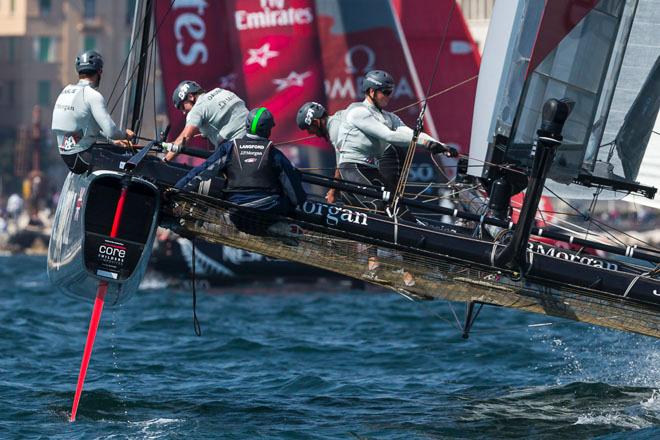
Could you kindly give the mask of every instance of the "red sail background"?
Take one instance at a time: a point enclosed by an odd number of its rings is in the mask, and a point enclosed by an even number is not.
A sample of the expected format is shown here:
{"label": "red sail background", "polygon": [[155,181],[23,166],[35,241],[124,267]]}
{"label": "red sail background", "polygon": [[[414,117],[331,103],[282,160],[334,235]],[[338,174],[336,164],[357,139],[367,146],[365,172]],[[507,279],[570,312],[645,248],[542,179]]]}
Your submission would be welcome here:
{"label": "red sail background", "polygon": [[[306,135],[296,127],[295,119],[298,108],[306,101],[313,100],[326,104],[331,113],[363,98],[360,88],[362,77],[370,68],[388,70],[398,82],[388,111],[416,103],[420,89],[425,93],[431,77],[434,62],[451,5],[451,1],[425,2],[421,0],[383,0],[378,13],[367,13],[375,2],[362,0],[234,0],[207,2],[200,0],[177,0],[169,11],[171,0],[156,0],[156,23],[163,23],[158,35],[159,51],[169,116],[172,123],[172,137],[183,127],[184,116],[172,107],[169,98],[175,86],[183,79],[193,79],[206,88],[221,87],[233,90],[246,101],[249,107],[266,106],[274,113],[277,124],[272,137],[277,142],[296,140]],[[449,25],[449,30],[432,93],[477,75],[479,56],[457,5]],[[429,112],[441,140],[455,144],[465,152],[468,146],[476,81],[429,101]],[[408,123],[413,124],[420,107],[415,105],[398,114]],[[405,35],[410,47],[411,58],[407,60],[401,42],[400,30]],[[318,138],[295,143],[326,147]],[[420,78],[415,86],[415,72]],[[402,26],[397,28],[396,17]]]}
{"label": "red sail background", "polygon": [[[227,23],[226,7],[224,2],[184,1],[156,0],[155,23],[159,26],[158,39],[159,56],[162,70],[162,78],[168,114],[171,125],[170,138],[174,138],[184,128],[185,116],[173,106],[170,98],[175,87],[183,80],[194,80],[208,90],[220,85],[222,78],[226,78],[233,73],[233,64],[230,57],[232,36]],[[239,95],[242,91],[241,77],[237,77],[239,87],[232,87]]]}
{"label": "red sail background", "polygon": [[[447,30],[438,65],[438,70],[434,78],[430,95],[454,86],[478,75],[480,60],[478,47],[473,38],[458,4],[452,9],[453,0],[438,0],[431,2],[427,0],[391,0],[394,10],[398,15],[425,94],[432,79],[435,60],[441,45],[446,26]],[[472,119],[477,82],[476,78],[428,101],[428,106],[433,117],[435,126],[441,140],[454,145],[464,154],[468,154],[469,150]]]}
{"label": "red sail background", "polygon": [[[314,0],[290,0],[281,2],[282,9],[275,8],[277,2],[265,2],[269,7],[263,8],[263,0],[237,0],[236,5],[236,18],[233,30],[238,36],[238,49],[242,55],[241,72],[246,85],[244,98],[250,107],[265,106],[275,115],[276,123],[272,138],[277,141],[293,140],[304,136],[295,123],[295,116],[300,106],[308,101],[318,101],[323,99],[323,72],[320,59]],[[252,14],[262,14],[269,10],[275,13],[277,18],[299,16],[298,23],[250,29],[238,29],[247,26],[243,18]],[[250,55],[265,51],[271,53],[268,58]],[[260,63],[256,59],[265,60]]]}

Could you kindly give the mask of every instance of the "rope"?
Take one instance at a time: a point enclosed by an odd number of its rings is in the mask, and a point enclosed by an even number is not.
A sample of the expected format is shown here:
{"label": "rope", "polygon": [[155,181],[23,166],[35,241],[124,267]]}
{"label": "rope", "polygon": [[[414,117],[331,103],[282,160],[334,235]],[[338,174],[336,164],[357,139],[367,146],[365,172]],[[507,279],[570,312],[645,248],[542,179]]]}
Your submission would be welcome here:
{"label": "rope", "polygon": [[[423,120],[427,106],[427,99],[423,96],[423,103],[412,138],[407,151],[394,195],[394,199],[393,207],[394,215],[396,215],[399,201],[403,194],[413,160],[417,142],[423,128]],[[437,52],[431,78],[425,96],[429,95],[435,78],[437,73],[442,52],[444,48],[450,22],[452,18],[456,3],[453,0],[449,15],[446,21],[440,46]]]}
{"label": "rope", "polygon": [[592,221],[595,226],[608,236],[613,242],[626,247],[626,244],[611,233],[607,228],[626,236],[637,242],[641,243],[647,246],[653,251],[660,252],[660,249],[650,243],[635,237],[625,232],[601,222],[591,216],[586,216],[577,208],[570,204],[570,203],[546,186],[545,190],[549,191],[552,195],[579,214],[587,221]]}
{"label": "rope", "polygon": [[424,99],[421,99],[403,107],[397,109],[392,112],[395,113],[399,113],[404,110],[412,107],[417,106],[425,100],[429,100],[453,90],[454,89],[470,82],[478,78],[479,75],[475,75],[471,77],[437,92],[434,93],[428,96]]}
{"label": "rope", "polygon": [[195,265],[196,258],[195,251],[196,253],[195,238],[193,237],[191,241],[192,245],[192,268],[191,266],[192,274],[192,294],[193,316],[193,325],[196,336],[200,337],[202,333],[201,328],[196,312],[196,305],[197,301],[196,290],[196,263]]}
{"label": "rope", "polygon": [[[168,8],[161,21],[160,21],[147,46],[149,48],[151,47],[163,24],[165,20],[171,11],[176,0],[172,0]],[[120,71],[118,75],[109,98],[108,99],[109,103],[115,91],[116,86],[119,80],[119,78],[127,67],[128,59],[128,55],[127,55]],[[115,108],[119,103],[121,98],[126,91],[126,86],[121,88],[121,92],[117,98],[117,100],[111,108],[110,113],[114,112]],[[133,77],[137,72],[139,64],[134,66],[129,77],[129,84]],[[134,44],[135,46],[135,40],[129,50],[129,54],[133,49]]]}

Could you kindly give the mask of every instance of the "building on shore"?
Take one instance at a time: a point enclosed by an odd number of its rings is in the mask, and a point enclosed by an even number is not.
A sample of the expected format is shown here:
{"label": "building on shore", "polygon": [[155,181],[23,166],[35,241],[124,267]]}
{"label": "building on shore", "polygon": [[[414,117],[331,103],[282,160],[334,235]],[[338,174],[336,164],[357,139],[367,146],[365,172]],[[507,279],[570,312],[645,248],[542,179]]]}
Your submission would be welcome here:
{"label": "building on shore", "polygon": [[457,3],[461,8],[463,15],[467,22],[474,39],[479,45],[480,50],[482,51],[486,36],[495,0],[458,0]]}
{"label": "building on shore", "polygon": [[[54,102],[64,86],[78,81],[74,61],[76,56],[83,51],[92,49],[98,51],[104,56],[105,62],[100,90],[105,97],[114,120],[120,123],[122,93],[125,75],[124,62],[128,56],[136,0],[0,0],[0,62],[3,67],[0,71],[0,135],[6,144],[11,140],[12,146],[0,144],[0,149],[11,148],[15,151],[9,154],[14,160],[12,176],[7,176],[7,171],[0,165],[3,180],[7,183],[8,178],[22,178],[32,169],[42,167],[58,156],[49,130]],[[36,138],[35,125],[41,128],[39,142]],[[150,123],[153,132],[153,121],[144,120],[146,125]]]}

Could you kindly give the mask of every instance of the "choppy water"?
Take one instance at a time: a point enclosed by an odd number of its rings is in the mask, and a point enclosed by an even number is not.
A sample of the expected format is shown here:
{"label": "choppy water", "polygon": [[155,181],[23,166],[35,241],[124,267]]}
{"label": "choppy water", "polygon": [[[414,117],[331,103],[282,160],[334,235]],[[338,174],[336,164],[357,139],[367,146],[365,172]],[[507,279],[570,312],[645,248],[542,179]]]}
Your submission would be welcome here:
{"label": "choppy water", "polygon": [[[76,423],[67,422],[92,305],[54,294],[48,285],[44,258],[8,257],[0,259],[0,438],[75,438],[144,439],[176,438],[395,439],[474,438],[660,438],[660,344],[658,340],[496,308],[483,309],[471,338],[466,342],[449,322],[454,319],[446,302],[413,303],[391,293],[346,292],[342,293],[302,292],[251,293],[201,294],[197,303],[204,336],[193,336],[190,294],[165,288],[156,279],[124,306],[104,312]],[[552,326],[528,327],[552,321]]]}

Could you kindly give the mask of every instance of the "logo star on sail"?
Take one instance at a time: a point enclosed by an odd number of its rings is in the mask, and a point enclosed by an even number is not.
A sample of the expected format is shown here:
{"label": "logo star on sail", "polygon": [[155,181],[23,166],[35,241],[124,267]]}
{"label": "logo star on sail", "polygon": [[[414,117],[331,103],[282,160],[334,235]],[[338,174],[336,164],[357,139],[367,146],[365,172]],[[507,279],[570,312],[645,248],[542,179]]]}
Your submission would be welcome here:
{"label": "logo star on sail", "polygon": [[279,52],[270,49],[270,43],[268,42],[256,49],[248,49],[249,56],[245,64],[247,65],[258,64],[262,67],[267,67],[268,61],[269,59],[277,57],[279,54]]}
{"label": "logo star on sail", "polygon": [[304,85],[304,81],[307,77],[311,76],[311,72],[309,71],[300,74],[294,71],[292,71],[286,78],[274,79],[273,83],[277,85],[276,91],[281,91],[288,88],[292,86],[302,87]]}

